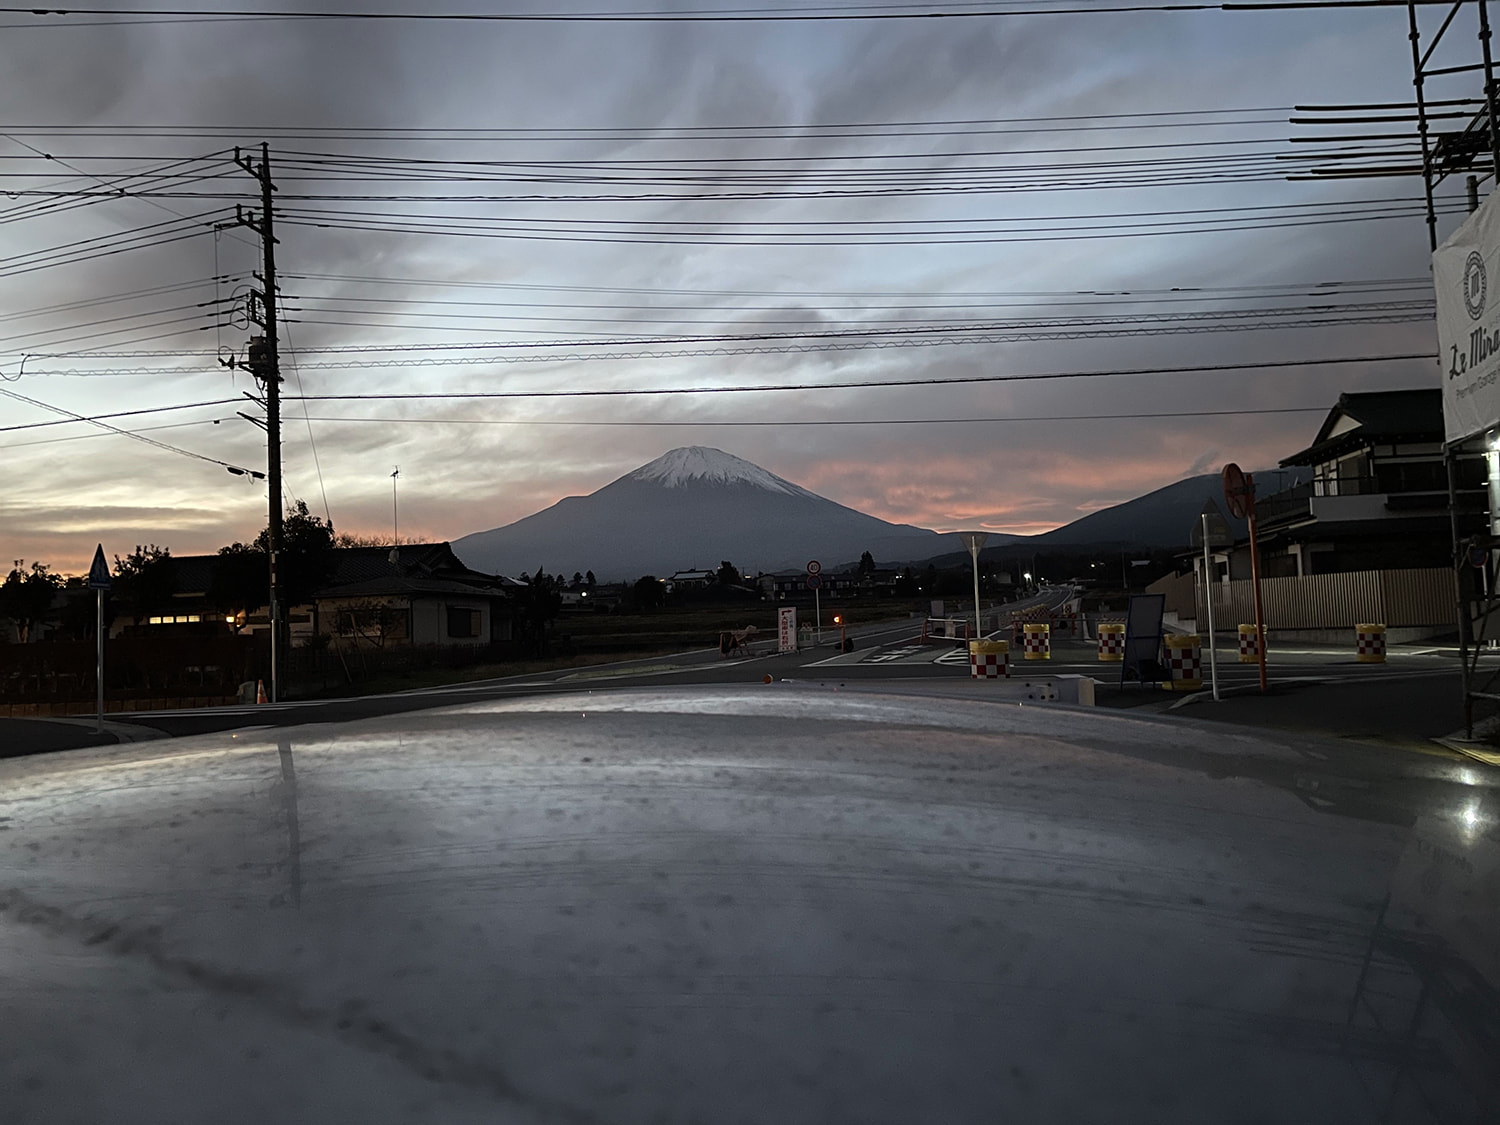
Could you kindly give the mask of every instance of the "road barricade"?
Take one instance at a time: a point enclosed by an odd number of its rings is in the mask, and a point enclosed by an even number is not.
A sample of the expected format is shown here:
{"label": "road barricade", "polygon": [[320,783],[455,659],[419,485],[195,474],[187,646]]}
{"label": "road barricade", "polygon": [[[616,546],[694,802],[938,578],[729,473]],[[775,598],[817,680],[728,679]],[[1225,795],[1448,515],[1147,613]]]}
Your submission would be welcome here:
{"label": "road barricade", "polygon": [[969,655],[972,679],[1010,678],[1009,658],[1010,646],[1009,641],[1003,640],[973,640],[969,642]]}
{"label": "road barricade", "polygon": [[1119,662],[1124,659],[1125,625],[1121,623],[1099,623],[1098,628],[1098,660],[1102,662]]}
{"label": "road barricade", "polygon": [[1033,623],[1024,625],[1024,659],[1028,661],[1035,660],[1050,660],[1050,625]]}
{"label": "road barricade", "polygon": [[1166,657],[1165,663],[1171,678],[1164,686],[1171,690],[1197,690],[1202,688],[1202,663],[1201,638],[1196,635],[1167,635],[1162,642]]}
{"label": "road barricade", "polygon": [[1257,663],[1259,654],[1259,636],[1257,628],[1254,624],[1240,624],[1238,628],[1239,636],[1239,663]]}
{"label": "road barricade", "polygon": [[1383,663],[1386,659],[1386,625],[1373,623],[1356,624],[1356,661],[1363,663]]}

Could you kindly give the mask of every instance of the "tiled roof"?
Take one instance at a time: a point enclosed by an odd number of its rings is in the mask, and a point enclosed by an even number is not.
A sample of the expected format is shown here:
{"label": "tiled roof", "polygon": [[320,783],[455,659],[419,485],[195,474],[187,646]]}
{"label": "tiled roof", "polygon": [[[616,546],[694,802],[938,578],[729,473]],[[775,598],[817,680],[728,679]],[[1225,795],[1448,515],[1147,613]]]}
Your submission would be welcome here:
{"label": "tiled roof", "polygon": [[[1391,391],[1341,394],[1337,403],[1330,411],[1310,447],[1280,461],[1282,466],[1315,464],[1346,452],[1351,452],[1373,442],[1442,442],[1444,434],[1441,390],[1436,387]],[[1335,436],[1329,436],[1337,423],[1346,417],[1358,425]]]}
{"label": "tiled roof", "polygon": [[[492,586],[515,587],[521,585],[511,579],[471,570],[460,561],[447,542],[399,545],[394,564],[390,546],[334,548],[333,569],[325,589],[402,577],[420,579],[440,577],[461,584],[469,582]],[[214,566],[220,555],[172,556],[176,589],[179,594],[203,594],[211,585]]]}
{"label": "tiled roof", "polygon": [[442,578],[428,578],[389,574],[363,581],[326,587],[313,595],[316,599],[354,597],[363,597],[422,594],[488,598],[507,596],[505,591],[498,583],[484,586]]}

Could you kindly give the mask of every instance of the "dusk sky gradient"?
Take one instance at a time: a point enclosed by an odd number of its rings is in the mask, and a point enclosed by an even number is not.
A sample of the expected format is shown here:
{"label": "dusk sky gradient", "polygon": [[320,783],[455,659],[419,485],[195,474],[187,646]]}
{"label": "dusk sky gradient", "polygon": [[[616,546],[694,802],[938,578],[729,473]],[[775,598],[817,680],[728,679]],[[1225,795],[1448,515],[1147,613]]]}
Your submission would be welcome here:
{"label": "dusk sky gradient", "polygon": [[[87,191],[123,172],[204,156],[176,187],[256,198],[225,150],[269,139],[278,176],[278,253],[290,323],[282,342],[286,395],[611,389],[968,377],[1436,352],[1431,318],[1231,331],[1184,331],[1196,322],[1159,314],[1311,304],[1319,291],[1248,288],[1402,280],[1405,290],[1369,290],[1360,302],[1431,297],[1417,179],[1314,183],[1234,180],[1107,188],[1098,182],[1115,161],[1293,153],[1292,106],[1411,98],[1405,10],[1092,14],[819,24],[494,24],[303,22],[75,26],[0,16],[0,189]],[[598,398],[288,403],[285,410],[287,500],[303,499],[342,532],[389,532],[392,471],[399,464],[402,537],[456,539],[589,492],[678,445],[717,446],[843,504],[891,520],[940,529],[1038,532],[1230,460],[1268,467],[1309,442],[1339,392],[1438,384],[1436,360],[1003,384]],[[85,207],[34,214],[57,197],[0,199],[0,387],[84,415],[240,397],[252,382],[207,353],[242,351],[248,331],[201,302],[241,296],[259,262],[248,230],[210,231],[237,197],[92,198]],[[214,550],[265,525],[265,483],[77,423],[0,433],[0,558],[84,570],[97,541],[111,554],[153,541],[180,555]],[[809,187],[852,168],[1087,162],[1088,186],[1025,191],[1018,181],[953,195],[718,200],[338,201],[295,199],[310,194],[602,194],[598,177],[669,165],[735,176],[751,168],[783,169],[778,184]],[[490,363],[444,351],[320,352],[319,348],[784,332],[819,322],[832,331],[905,323],[1012,321],[1007,342],[776,354]],[[112,424],[236,465],[264,468],[264,439],[238,404],[120,419]],[[366,176],[372,158],[570,162],[550,186]],[[22,255],[145,225],[197,218],[192,238],[18,273]],[[1307,412],[1087,421],[778,426],[777,423],[1309,409]],[[1020,339],[1015,322],[1068,314],[1133,318],[1115,329],[1169,334]],[[1264,206],[1330,204],[1322,219],[1367,216],[1354,202],[1401,198],[1393,217],[1274,227]],[[1204,219],[1189,234],[1063,217],[1192,211]],[[809,125],[992,121],[906,129],[924,136],[810,136]],[[0,428],[59,416],[0,396]],[[929,242],[951,219],[988,220],[965,228],[1007,232]],[[705,140],[664,135],[673,127],[742,127]],[[683,7],[591,0],[576,11]],[[440,128],[497,130],[495,138],[433,138]],[[297,168],[349,168],[337,181],[307,179]],[[163,137],[117,126],[200,127]],[[645,239],[693,223],[687,243]],[[335,212],[344,229],[329,229],[307,209]]]}

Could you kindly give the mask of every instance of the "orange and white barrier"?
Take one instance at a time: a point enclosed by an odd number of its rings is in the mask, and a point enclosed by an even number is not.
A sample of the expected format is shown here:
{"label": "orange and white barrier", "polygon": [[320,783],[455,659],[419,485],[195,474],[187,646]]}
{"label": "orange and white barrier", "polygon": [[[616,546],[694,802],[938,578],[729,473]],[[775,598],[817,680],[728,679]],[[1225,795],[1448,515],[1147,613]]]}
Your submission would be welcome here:
{"label": "orange and white barrier", "polygon": [[1202,663],[1201,638],[1196,635],[1167,635],[1163,641],[1167,666],[1171,679],[1165,686],[1172,690],[1199,690],[1202,686]]}
{"label": "orange and white barrier", "polygon": [[1239,663],[1257,663],[1259,656],[1259,634],[1257,628],[1254,624],[1240,624],[1238,628],[1239,634]]}
{"label": "orange and white barrier", "polygon": [[1365,623],[1356,625],[1356,661],[1363,663],[1383,663],[1386,659],[1386,624]]}
{"label": "orange and white barrier", "polygon": [[1004,640],[974,640],[969,642],[969,654],[972,679],[1010,678],[1009,660],[1010,644]]}
{"label": "orange and white barrier", "polygon": [[1050,624],[1027,624],[1023,626],[1024,640],[1024,646],[1023,655],[1025,660],[1050,660]]}
{"label": "orange and white barrier", "polygon": [[1121,623],[1100,623],[1098,627],[1098,660],[1102,662],[1118,662],[1123,661],[1125,641],[1125,625]]}

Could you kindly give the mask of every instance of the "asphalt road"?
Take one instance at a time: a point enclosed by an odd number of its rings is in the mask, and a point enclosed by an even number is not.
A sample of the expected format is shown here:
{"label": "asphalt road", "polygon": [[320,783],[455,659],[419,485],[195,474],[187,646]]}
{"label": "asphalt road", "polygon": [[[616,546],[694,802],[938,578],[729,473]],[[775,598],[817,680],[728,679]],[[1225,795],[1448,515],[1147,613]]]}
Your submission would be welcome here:
{"label": "asphalt road", "polygon": [[[1119,665],[1099,662],[1095,642],[1058,635],[1053,640],[1052,660],[1029,662],[1012,653],[1013,677],[1083,675],[1099,681],[1095,699],[1100,706],[1182,711],[1231,723],[1316,732],[1409,748],[1456,732],[1463,725],[1456,650],[1439,646],[1395,646],[1384,665],[1359,664],[1351,648],[1270,645],[1271,697],[1259,695],[1257,666],[1241,664],[1229,638],[1219,638],[1220,703],[1201,695],[1187,701],[1153,686],[1119,685]],[[374,696],[110,716],[110,737],[179,736],[245,728],[349,721],[493,699],[615,687],[657,687],[684,684],[740,684],[782,680],[850,685],[906,682],[968,684],[967,650],[961,642],[921,643],[919,618],[849,629],[855,651],[843,654],[836,648],[837,630],[824,629],[822,645],[796,653],[722,656],[716,647],[586,668],[488,680]],[[0,719],[0,756],[91,745],[99,741],[87,724]],[[1073,595],[1068,587],[1049,587],[1015,607],[1064,605]]]}

